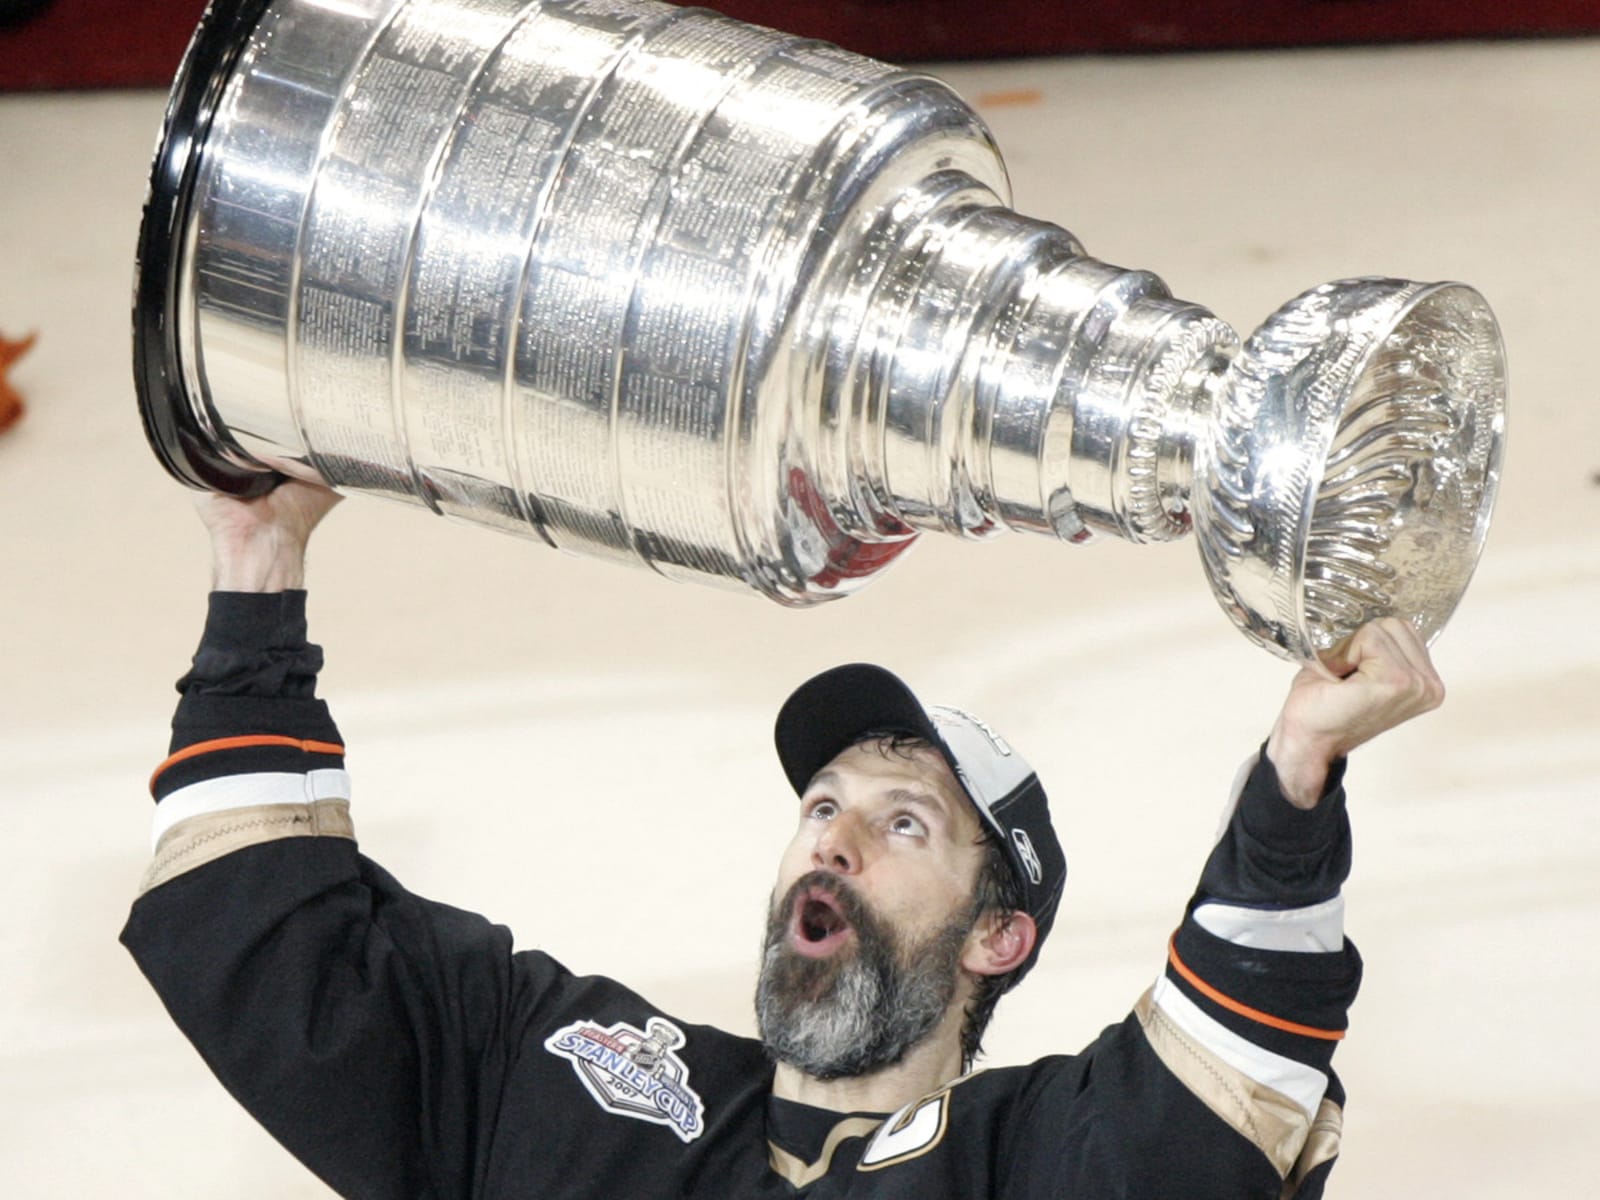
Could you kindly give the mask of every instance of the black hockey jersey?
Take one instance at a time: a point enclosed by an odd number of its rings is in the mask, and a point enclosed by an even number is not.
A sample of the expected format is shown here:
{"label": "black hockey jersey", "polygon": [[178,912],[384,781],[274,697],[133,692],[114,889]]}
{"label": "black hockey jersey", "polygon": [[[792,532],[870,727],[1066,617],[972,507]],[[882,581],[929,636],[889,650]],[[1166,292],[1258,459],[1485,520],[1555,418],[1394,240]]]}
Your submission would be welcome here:
{"label": "black hockey jersey", "polygon": [[312,688],[321,653],[304,641],[304,593],[217,596],[175,720],[172,753],[156,775],[158,849],[122,937],[176,1020],[227,1088],[282,1144],[342,1195],[367,1199],[850,1197],[1267,1200],[1319,1197],[1338,1146],[1342,1090],[1329,1065],[1360,977],[1359,957],[1343,937],[1338,889],[1349,866],[1349,838],[1338,774],[1318,808],[1304,813],[1281,799],[1270,764],[1257,760],[1150,992],[1079,1054],[968,1074],[891,1114],[831,1112],[771,1097],[772,1067],[758,1042],[678,1019],[608,978],[574,976],[545,953],[515,950],[509,932],[479,916],[414,896],[355,848],[339,734]]}

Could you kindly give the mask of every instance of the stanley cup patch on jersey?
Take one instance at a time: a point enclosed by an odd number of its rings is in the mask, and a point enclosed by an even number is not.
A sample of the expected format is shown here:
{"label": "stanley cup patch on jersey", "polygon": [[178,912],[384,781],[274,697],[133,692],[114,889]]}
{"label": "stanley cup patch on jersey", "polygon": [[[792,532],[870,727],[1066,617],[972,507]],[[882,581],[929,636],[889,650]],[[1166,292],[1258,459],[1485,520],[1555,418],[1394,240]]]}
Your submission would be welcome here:
{"label": "stanley cup patch on jersey", "polygon": [[704,1130],[704,1105],[699,1095],[689,1087],[689,1069],[675,1051],[687,1042],[684,1033],[670,1021],[652,1016],[644,1032],[622,1021],[603,1029],[593,1022],[579,1021],[552,1034],[543,1044],[549,1052],[568,1059],[582,1084],[601,1107],[613,1113],[668,1126],[684,1143],[693,1142]]}

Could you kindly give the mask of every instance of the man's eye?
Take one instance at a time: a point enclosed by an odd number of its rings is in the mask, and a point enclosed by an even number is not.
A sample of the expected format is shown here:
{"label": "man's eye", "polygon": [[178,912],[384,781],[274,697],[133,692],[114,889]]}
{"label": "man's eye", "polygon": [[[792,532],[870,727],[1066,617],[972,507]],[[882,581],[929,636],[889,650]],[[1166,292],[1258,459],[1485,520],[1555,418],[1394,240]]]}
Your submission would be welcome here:
{"label": "man's eye", "polygon": [[919,837],[927,837],[927,829],[924,823],[918,818],[910,814],[900,814],[894,818],[890,827],[892,832],[903,835]]}
{"label": "man's eye", "polygon": [[809,818],[823,820],[831,820],[837,813],[837,807],[834,802],[827,800],[819,800],[810,806],[806,814]]}

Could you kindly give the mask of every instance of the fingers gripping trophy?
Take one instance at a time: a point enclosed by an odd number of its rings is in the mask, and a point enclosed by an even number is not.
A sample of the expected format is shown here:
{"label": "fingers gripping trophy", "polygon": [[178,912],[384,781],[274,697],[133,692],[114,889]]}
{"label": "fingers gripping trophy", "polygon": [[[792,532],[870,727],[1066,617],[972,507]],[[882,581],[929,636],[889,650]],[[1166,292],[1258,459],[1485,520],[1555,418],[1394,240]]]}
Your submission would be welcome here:
{"label": "fingers gripping trophy", "polygon": [[1095,261],[1065,229],[1015,213],[1001,156],[979,117],[944,84],[815,42],[650,0],[213,0],[172,90],[141,232],[135,308],[135,365],[146,432],[168,471],[193,487],[250,496],[290,477],[381,496],[683,580],[733,585],[797,607],[852,594],[928,530],[979,540],[1017,529],[1080,544],[1106,534],[1144,543],[1195,535],[1214,595],[1247,637],[1290,660],[1332,664],[1353,631],[1376,618],[1400,618],[1431,640],[1454,610],[1480,554],[1499,480],[1505,420],[1505,357],[1492,311],[1470,286],[1367,278],[1322,285],[1289,302],[1245,341],[1203,307],[1172,297],[1156,275]]}

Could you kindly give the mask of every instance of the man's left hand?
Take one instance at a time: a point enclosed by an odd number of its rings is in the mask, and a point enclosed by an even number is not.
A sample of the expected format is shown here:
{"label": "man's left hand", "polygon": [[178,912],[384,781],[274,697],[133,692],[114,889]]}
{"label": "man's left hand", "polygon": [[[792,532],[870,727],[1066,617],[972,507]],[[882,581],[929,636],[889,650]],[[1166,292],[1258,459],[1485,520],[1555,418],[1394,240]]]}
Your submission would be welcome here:
{"label": "man's left hand", "polygon": [[1275,767],[1285,796],[1298,807],[1309,809],[1318,804],[1330,765],[1366,741],[1416,716],[1435,709],[1443,702],[1445,690],[1422,641],[1409,624],[1397,618],[1384,618],[1365,625],[1353,635],[1336,658],[1325,663],[1339,678],[1333,680],[1308,666],[1297,675],[1267,744],[1267,755]]}

